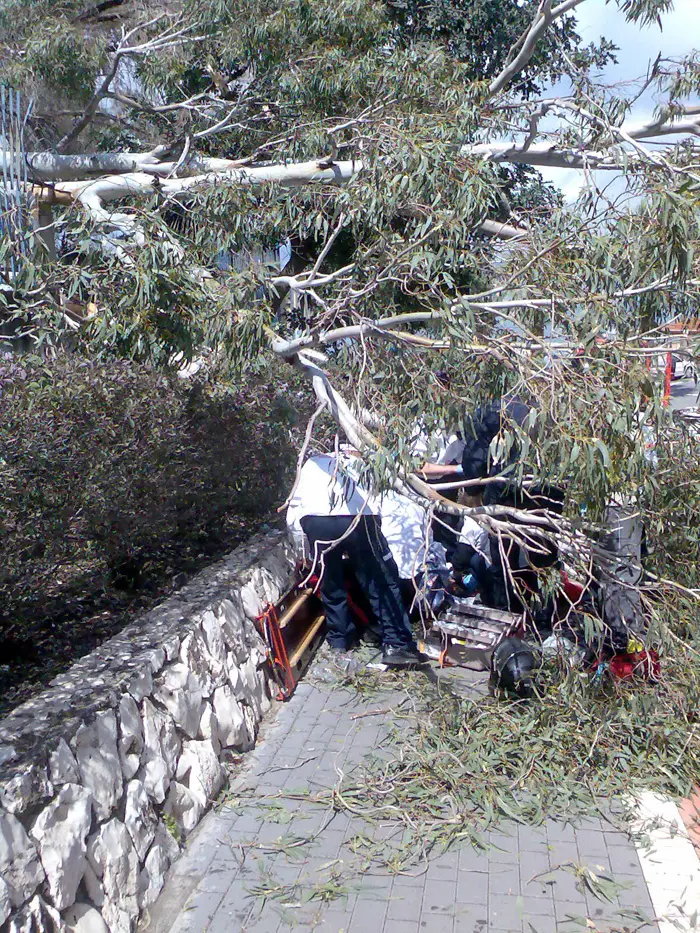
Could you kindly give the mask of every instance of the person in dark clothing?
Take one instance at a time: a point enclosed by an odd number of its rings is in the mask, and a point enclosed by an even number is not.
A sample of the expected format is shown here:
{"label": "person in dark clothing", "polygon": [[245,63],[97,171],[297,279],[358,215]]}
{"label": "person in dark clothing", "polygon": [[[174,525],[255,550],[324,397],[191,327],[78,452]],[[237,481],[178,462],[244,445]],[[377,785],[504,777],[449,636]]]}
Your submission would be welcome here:
{"label": "person in dark clothing", "polygon": [[[526,551],[513,540],[490,538],[491,565],[485,569],[479,564],[478,569],[486,582],[482,588],[482,598],[487,605],[512,611],[523,611],[538,588],[538,570],[553,566],[559,558],[556,549],[542,539],[546,549],[545,555],[531,550]],[[490,448],[493,441],[502,431],[514,428],[530,431],[529,416],[533,408],[515,398],[496,401],[476,410],[469,420],[462,458],[462,470],[465,480],[492,479],[514,469],[520,455],[520,446],[516,438],[505,458],[495,463],[490,457]],[[488,506],[499,505],[524,510],[545,509],[561,514],[564,495],[562,491],[542,482],[526,489],[508,476],[501,481],[484,483],[481,489],[483,505]],[[471,556],[464,551],[458,561],[472,560]]]}
{"label": "person in dark clothing", "polygon": [[[300,521],[313,553],[321,558],[323,573],[321,591],[326,617],[329,644],[341,650],[349,650],[356,643],[358,635],[353,617],[349,610],[343,556],[347,555],[357,580],[381,626],[382,642],[389,658],[399,648],[413,651],[415,644],[406,617],[397,568],[381,529],[380,518],[375,515],[347,516],[326,516],[306,515]],[[341,539],[340,545],[332,546]]]}
{"label": "person in dark clothing", "polygon": [[453,552],[451,562],[456,580],[464,584],[466,577],[472,576],[480,593],[483,605],[493,606],[494,572],[483,554],[475,549],[471,544],[460,541]]}
{"label": "person in dark clothing", "polygon": [[424,661],[415,643],[401,595],[398,568],[383,534],[376,501],[358,485],[347,465],[339,458],[327,454],[309,458],[301,470],[287,513],[287,523],[293,535],[305,537],[311,556],[321,575],[321,595],[326,617],[328,642],[331,647],[344,652],[354,646],[358,635],[348,602],[343,555],[348,555],[351,566],[380,626],[384,663],[391,666],[404,666]]}

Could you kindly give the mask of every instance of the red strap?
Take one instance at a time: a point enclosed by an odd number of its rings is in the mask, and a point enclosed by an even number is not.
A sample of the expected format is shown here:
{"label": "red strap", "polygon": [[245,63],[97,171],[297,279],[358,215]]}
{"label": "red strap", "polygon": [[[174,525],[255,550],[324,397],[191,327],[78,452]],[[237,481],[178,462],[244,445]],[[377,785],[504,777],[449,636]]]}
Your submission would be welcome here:
{"label": "red strap", "polygon": [[273,671],[280,684],[280,691],[277,696],[277,700],[285,700],[291,697],[297,684],[290,665],[286,648],[279,624],[277,609],[273,604],[269,604],[257,620],[263,630],[268,650],[268,656],[273,667]]}

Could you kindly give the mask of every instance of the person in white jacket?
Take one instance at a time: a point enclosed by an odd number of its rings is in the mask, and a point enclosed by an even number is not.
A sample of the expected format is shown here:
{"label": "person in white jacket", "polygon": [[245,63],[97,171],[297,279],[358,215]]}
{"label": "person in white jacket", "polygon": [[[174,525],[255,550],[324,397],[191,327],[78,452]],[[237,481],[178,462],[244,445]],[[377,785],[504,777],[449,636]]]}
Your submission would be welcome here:
{"label": "person in white jacket", "polygon": [[328,630],[327,639],[330,647],[344,652],[354,646],[358,634],[348,604],[343,565],[343,554],[347,555],[360,585],[367,597],[381,629],[384,664],[392,666],[405,666],[420,663],[423,659],[416,646],[401,595],[397,566],[381,529],[381,522],[377,501],[359,485],[351,468],[352,460],[344,456],[318,455],[308,459],[302,468],[288,508],[287,523],[297,541],[302,533],[308,542],[311,557],[321,574],[321,594]]}
{"label": "person in white jacket", "polygon": [[443,546],[434,541],[426,508],[407,496],[392,490],[382,494],[377,505],[381,516],[381,527],[398,568],[399,575],[402,580],[412,580],[428,569],[446,566],[445,552]]}

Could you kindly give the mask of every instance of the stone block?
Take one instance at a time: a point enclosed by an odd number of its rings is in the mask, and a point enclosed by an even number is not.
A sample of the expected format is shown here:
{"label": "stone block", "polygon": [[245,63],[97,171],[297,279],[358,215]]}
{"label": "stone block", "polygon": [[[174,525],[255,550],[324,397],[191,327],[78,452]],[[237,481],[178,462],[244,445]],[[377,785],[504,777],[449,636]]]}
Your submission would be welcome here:
{"label": "stone block", "polygon": [[18,907],[31,897],[44,879],[45,875],[37,850],[19,821],[14,815],[0,811],[0,876],[7,886],[12,906]]}
{"label": "stone block", "polygon": [[213,698],[213,709],[217,724],[219,740],[223,747],[237,747],[247,743],[248,741],[244,716],[240,705],[234,695],[231,687],[226,685],[216,689]]}
{"label": "stone block", "polygon": [[0,927],[2,926],[11,913],[12,907],[12,903],[11,894],[9,886],[4,879],[0,876]]}
{"label": "stone block", "polygon": [[86,841],[92,821],[92,795],[88,790],[76,784],[64,784],[56,797],[38,816],[31,830],[31,834],[37,845],[46,876],[48,895],[57,909],[61,911],[73,904],[84,872],[86,853]]}
{"label": "stone block", "polygon": [[100,912],[93,906],[83,903],[74,903],[63,915],[63,919],[66,927],[67,933],[109,933],[108,928]]}
{"label": "stone block", "polygon": [[176,725],[190,738],[194,738],[197,734],[203,706],[203,699],[202,690],[200,686],[201,678],[189,671],[185,664],[180,662],[170,665],[163,670],[154,687],[154,698],[166,708],[172,717]]}
{"label": "stone block", "polygon": [[176,775],[177,779],[180,783],[185,783],[191,793],[204,809],[208,807],[223,784],[224,776],[224,771],[209,740],[185,742],[178,764]]}
{"label": "stone block", "polygon": [[215,613],[211,610],[207,610],[202,616],[200,625],[203,635],[206,647],[218,670],[223,672],[226,662],[226,646],[220,622]]}
{"label": "stone block", "polygon": [[200,739],[205,739],[211,742],[215,754],[219,756],[221,749],[219,738],[217,722],[212,707],[209,702],[205,701],[204,703],[197,736]]}
{"label": "stone block", "polygon": [[249,620],[254,621],[263,613],[264,605],[252,580],[241,589],[240,595],[245,615]]}
{"label": "stone block", "polygon": [[106,898],[101,907],[102,914],[110,933],[132,933],[134,924],[133,919],[130,914],[116,903]]}
{"label": "stone block", "polygon": [[11,744],[0,744],[0,766],[16,760],[17,756],[17,751]]}
{"label": "stone block", "polygon": [[115,817],[101,826],[88,842],[87,858],[96,876],[101,879],[101,885],[104,895],[102,914],[112,933],[130,933],[132,920],[138,916],[138,887],[139,863],[137,854],[126,826]]}
{"label": "stone block", "polygon": [[119,703],[119,755],[124,778],[129,781],[139,769],[143,748],[143,727],[138,706],[132,695],[127,693],[122,696]]}
{"label": "stone block", "polygon": [[51,782],[54,786],[69,783],[78,784],[80,779],[77,762],[66,741],[62,738],[56,748],[51,754],[49,760],[49,775]]}
{"label": "stone block", "polygon": [[181,661],[192,675],[197,679],[203,697],[207,698],[211,696],[216,687],[222,683],[225,678],[225,666],[218,667],[206,648],[203,632],[195,630],[187,634],[181,644],[179,656]]}
{"label": "stone block", "polygon": [[132,841],[140,862],[143,862],[155,836],[158,824],[158,818],[150,800],[143,782],[136,780],[131,780],[126,787],[124,822]]}
{"label": "stone block", "polygon": [[156,707],[147,698],[143,703],[142,715],[144,736],[143,764],[140,773],[148,794],[158,803],[163,803],[171,779],[175,772],[181,748],[180,741],[171,717]]}
{"label": "stone block", "polygon": [[223,638],[229,650],[233,652],[237,660],[243,660],[245,656],[245,637],[244,628],[246,616],[240,597],[236,594],[231,598],[222,601],[217,612],[217,618],[220,625]]}
{"label": "stone block", "polygon": [[139,876],[139,891],[138,898],[141,911],[154,903],[164,884],[167,870],[170,866],[179,856],[179,846],[163,824],[159,823],[154,841],[146,857],[144,867]]}
{"label": "stone block", "polygon": [[227,656],[227,666],[228,682],[234,694],[238,698],[243,698],[245,689],[241,670],[234,655],[231,651]]}
{"label": "stone block", "polygon": [[[137,668],[129,679],[127,689],[130,696],[137,702],[141,702],[145,697],[150,696],[153,690],[153,671],[151,663],[145,659]],[[165,652],[162,650],[163,662],[165,659]]]}
{"label": "stone block", "polygon": [[170,787],[163,811],[173,818],[177,824],[185,834],[189,834],[196,826],[201,818],[204,810],[203,806],[187,787],[177,782],[173,782]]}
{"label": "stone block", "polygon": [[98,712],[91,723],[83,723],[78,730],[72,743],[81,778],[81,782],[92,794],[96,814],[100,820],[108,819],[122,795],[123,787],[122,773],[117,744],[117,727],[116,716],[112,710]]}
{"label": "stone block", "polygon": [[53,785],[49,779],[47,769],[33,764],[28,764],[22,768],[10,778],[0,783],[0,802],[5,809],[14,815],[20,815],[40,805],[53,795]]}
{"label": "stone block", "polygon": [[251,706],[244,704],[242,707],[243,711],[245,730],[244,738],[242,744],[238,747],[243,751],[250,751],[254,746],[257,733],[257,722],[255,714]]}
{"label": "stone block", "polygon": [[8,933],[66,933],[66,928],[57,910],[46,903],[38,894],[14,916],[10,920],[8,926]]}

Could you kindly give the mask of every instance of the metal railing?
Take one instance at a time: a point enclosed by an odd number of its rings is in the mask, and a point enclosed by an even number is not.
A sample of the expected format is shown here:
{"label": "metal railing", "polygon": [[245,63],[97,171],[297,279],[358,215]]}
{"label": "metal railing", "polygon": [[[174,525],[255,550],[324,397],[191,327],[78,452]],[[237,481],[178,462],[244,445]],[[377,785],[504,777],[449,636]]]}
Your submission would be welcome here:
{"label": "metal railing", "polygon": [[29,234],[32,228],[32,217],[33,201],[27,175],[27,164],[24,133],[31,106],[23,114],[20,92],[4,85],[0,85],[0,159],[2,163],[2,183],[0,187],[0,270],[4,275],[6,285],[14,279],[30,249]]}

